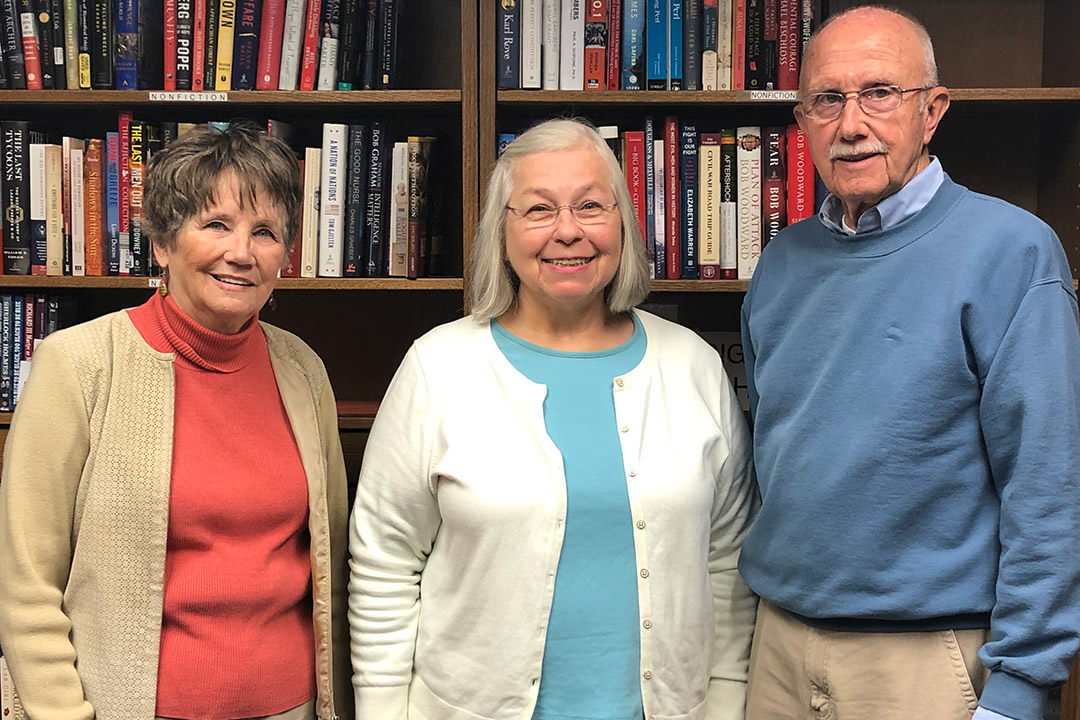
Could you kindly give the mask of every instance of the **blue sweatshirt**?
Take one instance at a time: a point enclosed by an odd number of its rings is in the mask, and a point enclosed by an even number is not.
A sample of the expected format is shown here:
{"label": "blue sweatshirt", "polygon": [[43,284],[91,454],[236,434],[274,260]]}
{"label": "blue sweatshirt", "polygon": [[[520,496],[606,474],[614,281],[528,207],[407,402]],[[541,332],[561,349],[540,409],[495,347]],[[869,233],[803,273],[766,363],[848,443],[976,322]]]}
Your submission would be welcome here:
{"label": "blue sweatshirt", "polygon": [[843,629],[894,630],[970,626],[989,621],[992,637],[979,656],[992,673],[979,705],[1018,720],[1039,720],[1048,685],[1063,682],[1080,642],[1080,347],[1076,298],[1064,252],[1052,230],[1033,216],[1005,202],[971,192],[947,178],[926,208],[892,228],[851,237],[833,233],[814,217],[784,230],[765,249],[743,304],[742,324],[762,508],[741,552],[740,570],[754,592],[809,621]]}

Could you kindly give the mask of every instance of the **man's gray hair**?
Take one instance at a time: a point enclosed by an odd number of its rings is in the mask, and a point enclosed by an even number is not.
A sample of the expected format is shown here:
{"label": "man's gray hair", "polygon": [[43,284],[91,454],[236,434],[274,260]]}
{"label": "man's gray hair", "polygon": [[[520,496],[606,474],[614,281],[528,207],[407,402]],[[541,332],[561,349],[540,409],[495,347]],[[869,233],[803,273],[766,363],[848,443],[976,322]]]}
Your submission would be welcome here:
{"label": "man's gray hair", "polygon": [[624,174],[611,150],[595,128],[586,119],[549,119],[534,126],[511,142],[497,161],[489,182],[471,257],[470,280],[470,313],[481,319],[494,318],[506,312],[516,300],[519,280],[505,256],[507,205],[514,188],[514,169],[522,158],[538,153],[590,148],[601,158],[607,170],[608,181],[616,197],[621,225],[621,259],[616,274],[604,291],[608,310],[615,314],[627,312],[644,300],[651,287],[646,254]]}

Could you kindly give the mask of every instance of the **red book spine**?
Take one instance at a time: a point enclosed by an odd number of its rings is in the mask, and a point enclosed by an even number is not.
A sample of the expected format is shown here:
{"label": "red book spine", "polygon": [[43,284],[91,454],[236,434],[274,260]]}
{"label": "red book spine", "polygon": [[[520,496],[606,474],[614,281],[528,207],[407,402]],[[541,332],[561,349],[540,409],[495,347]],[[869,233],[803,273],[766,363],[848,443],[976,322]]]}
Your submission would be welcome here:
{"label": "red book spine", "polygon": [[176,91],[177,56],[176,52],[177,48],[176,41],[176,0],[164,0],[164,32],[163,41],[164,63],[164,91]]}
{"label": "red book spine", "polygon": [[733,0],[733,6],[732,65],[732,90],[746,90],[745,83],[746,37],[746,0]]}
{"label": "red book spine", "polygon": [[621,36],[622,16],[622,8],[623,0],[614,0],[609,6],[608,18],[607,49],[607,90],[620,90],[620,74],[621,70],[620,55],[622,40]]}
{"label": "red book spine", "polygon": [[262,10],[258,64],[256,79],[256,90],[278,90],[284,28],[285,0],[265,0]]}
{"label": "red book spine", "polygon": [[814,214],[815,197],[814,199],[815,174],[805,135],[796,124],[787,127],[787,216],[789,225],[810,217]]}
{"label": "red book spine", "polygon": [[128,254],[129,250],[130,216],[130,126],[132,119],[132,112],[124,111],[119,114],[118,132],[119,142],[119,212],[118,231],[121,239],[120,244],[121,253],[119,275],[129,275],[130,266]]}
{"label": "red book spine", "polygon": [[319,26],[321,3],[313,0],[307,3],[307,15],[306,19],[304,41],[301,59],[301,72],[299,90],[313,90],[315,86],[315,81],[318,63],[319,33]]}
{"label": "red book spine", "polygon": [[646,233],[646,188],[645,167],[645,135],[643,131],[627,131],[625,135],[626,159],[626,170],[628,186],[635,215],[637,219],[642,239],[645,243]]}
{"label": "red book spine", "polygon": [[33,12],[22,12],[20,16],[20,20],[27,89],[32,90],[43,90],[42,79],[41,62],[36,31],[36,24]]}
{"label": "red book spine", "polygon": [[779,33],[778,56],[778,79],[777,90],[798,90],[800,30],[800,20],[798,4],[797,0],[779,0]]}
{"label": "red book spine", "polygon": [[35,296],[32,294],[26,294],[24,298],[24,321],[23,328],[24,332],[23,351],[23,360],[27,361],[31,360],[34,348],[35,310]]}
{"label": "red book spine", "polygon": [[192,91],[204,91],[204,80],[206,56],[206,26],[207,0],[193,0],[194,7],[193,18],[192,71]]}
{"label": "red book spine", "polygon": [[680,163],[679,123],[677,117],[667,116],[664,122],[664,197],[666,206],[665,211],[666,279],[680,279],[682,219],[681,214]]}
{"label": "red book spine", "polygon": [[606,88],[607,80],[606,62],[607,50],[604,40],[606,34],[607,12],[607,0],[587,0],[585,19],[586,30],[585,34],[586,42],[584,50],[584,89],[589,90],[602,90]]}

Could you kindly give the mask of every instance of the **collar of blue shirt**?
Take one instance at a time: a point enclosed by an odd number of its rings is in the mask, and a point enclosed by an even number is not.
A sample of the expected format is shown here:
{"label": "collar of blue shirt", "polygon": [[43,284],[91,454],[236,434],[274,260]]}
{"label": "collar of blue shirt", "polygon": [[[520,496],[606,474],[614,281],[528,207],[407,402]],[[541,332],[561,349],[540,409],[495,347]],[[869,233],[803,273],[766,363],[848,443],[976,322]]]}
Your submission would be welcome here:
{"label": "collar of blue shirt", "polygon": [[944,181],[944,172],[939,161],[935,156],[931,156],[931,163],[913,178],[897,192],[885,198],[862,214],[858,221],[856,229],[849,228],[844,221],[844,210],[839,198],[832,194],[828,194],[822,204],[819,216],[823,224],[833,231],[847,235],[853,235],[891,228],[917,213],[928,204]]}

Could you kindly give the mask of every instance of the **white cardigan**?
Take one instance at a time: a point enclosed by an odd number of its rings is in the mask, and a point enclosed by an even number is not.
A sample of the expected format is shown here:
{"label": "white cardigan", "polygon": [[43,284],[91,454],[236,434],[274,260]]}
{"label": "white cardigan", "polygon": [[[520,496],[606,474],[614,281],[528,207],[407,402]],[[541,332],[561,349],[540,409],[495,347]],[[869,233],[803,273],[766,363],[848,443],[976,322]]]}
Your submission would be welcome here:
{"label": "white cardigan", "polygon": [[[565,518],[566,494],[561,454],[546,433],[543,409],[546,387],[529,381],[508,362],[494,342],[488,322],[468,317],[436,328],[413,343],[384,397],[368,441],[350,526],[351,569],[349,611],[357,718],[365,720],[530,720],[535,705]],[[649,314],[636,312],[647,334],[647,352],[637,368],[615,379],[612,387],[630,501],[637,564],[642,698],[646,719],[737,720],[743,718],[749,653],[757,600],[737,573],[738,551],[758,503],[751,476],[751,448],[744,419],[718,354],[693,332]]]}

